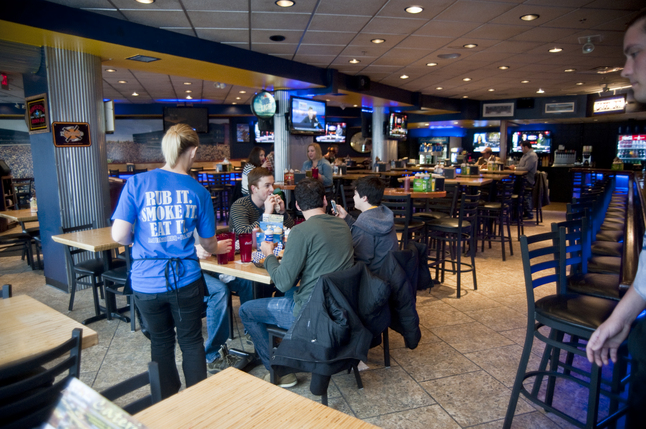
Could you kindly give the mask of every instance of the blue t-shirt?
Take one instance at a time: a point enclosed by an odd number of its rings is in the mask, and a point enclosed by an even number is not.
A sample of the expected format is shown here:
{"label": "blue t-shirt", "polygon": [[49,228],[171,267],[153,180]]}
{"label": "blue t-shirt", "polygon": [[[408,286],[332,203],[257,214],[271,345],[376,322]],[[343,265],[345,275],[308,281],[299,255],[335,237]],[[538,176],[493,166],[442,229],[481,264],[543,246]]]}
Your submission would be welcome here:
{"label": "blue t-shirt", "polygon": [[135,225],[132,251],[133,259],[131,278],[133,290],[143,293],[161,293],[167,291],[165,271],[169,260],[154,260],[145,258],[182,258],[182,263],[169,265],[169,282],[173,288],[183,287],[199,279],[201,275],[200,266],[195,252],[193,232],[196,228],[200,237],[209,238],[215,236],[215,227],[214,212],[210,193],[192,177],[160,169],[136,175],[127,180],[112,218],[123,220]]}

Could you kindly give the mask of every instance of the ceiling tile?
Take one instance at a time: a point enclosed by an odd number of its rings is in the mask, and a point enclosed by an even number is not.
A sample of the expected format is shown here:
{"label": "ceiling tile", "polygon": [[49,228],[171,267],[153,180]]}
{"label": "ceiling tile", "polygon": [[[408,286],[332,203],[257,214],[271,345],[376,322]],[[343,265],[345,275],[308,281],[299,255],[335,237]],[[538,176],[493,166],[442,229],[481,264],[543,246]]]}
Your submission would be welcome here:
{"label": "ceiling tile", "polygon": [[[407,36],[405,35],[387,34],[387,35],[380,33],[372,33],[362,32],[357,34],[350,44],[350,46],[358,46],[374,48],[385,49],[389,49],[393,47],[400,42]],[[370,41],[377,38],[381,38],[385,39],[385,42],[381,44],[375,44]]]}
{"label": "ceiling tile", "polygon": [[298,54],[309,55],[333,55],[335,56],[339,54],[343,51],[344,47],[343,45],[311,45],[301,44],[298,50]]}
{"label": "ceiling tile", "polygon": [[490,48],[486,49],[484,53],[506,53],[510,54],[517,53],[522,53],[536,48],[543,45],[541,43],[533,42],[503,41],[494,46]]}
{"label": "ceiling tile", "polygon": [[355,36],[355,32],[336,32],[314,31],[308,30],[305,34],[303,38],[302,43],[307,44],[314,44],[323,45],[330,44],[337,45],[341,44],[346,45],[352,41]]}
{"label": "ceiling tile", "polygon": [[111,4],[120,9],[138,9],[151,11],[152,10],[159,10],[163,9],[170,10],[168,9],[181,10],[180,0],[158,0],[153,3],[149,4],[145,4],[130,0],[109,0],[104,3]]}
{"label": "ceiling tile", "polygon": [[233,1],[211,0],[181,0],[187,11],[229,11],[248,12],[247,1]]}
{"label": "ceiling tile", "polygon": [[442,47],[446,45],[452,41],[452,38],[447,38],[428,36],[409,36],[399,43],[394,49],[407,48],[424,49],[433,51]]}
{"label": "ceiling tile", "polygon": [[414,49],[401,49],[391,50],[383,55],[373,63],[376,65],[400,65],[404,66],[416,61],[425,56],[426,52],[424,50]]}
{"label": "ceiling tile", "polygon": [[368,0],[354,0],[350,1],[346,0],[326,0],[321,2],[320,2],[317,10],[317,14],[337,14],[341,12],[348,15],[353,15],[372,16],[376,14],[382,6],[384,2],[382,1]]}
{"label": "ceiling tile", "polygon": [[[286,30],[282,31],[278,30],[263,30],[255,29],[251,31],[252,37],[252,44],[261,43],[269,43],[278,45],[283,44],[289,43],[294,44],[298,44],[302,35],[302,31],[296,30]],[[285,37],[285,40],[281,42],[275,42],[268,39],[274,35],[281,35]]]}
{"label": "ceiling tile", "polygon": [[249,24],[249,14],[244,12],[225,12],[221,11],[217,12],[195,11],[187,11],[188,15],[194,27],[209,28],[230,28],[247,29]]}
{"label": "ceiling tile", "polygon": [[409,34],[421,28],[427,21],[422,19],[410,18],[389,18],[375,17],[361,30],[370,33],[393,34]]}
{"label": "ceiling tile", "polygon": [[370,18],[367,16],[352,16],[344,15],[322,14],[317,13],[313,18],[309,27],[309,30],[329,31],[358,31],[363,28]]}
{"label": "ceiling tile", "polygon": [[483,2],[475,1],[461,0],[456,2],[451,6],[437,16],[436,18],[440,20],[474,22],[485,23],[515,7],[514,4],[508,3],[493,2],[489,1]]}
{"label": "ceiling tile", "polygon": [[644,7],[644,2],[641,0],[595,0],[585,5],[586,8],[613,9],[621,9],[634,11],[638,11]]}
{"label": "ceiling tile", "polygon": [[590,28],[601,25],[609,21],[629,15],[630,12],[618,10],[598,9],[578,9],[550,22],[546,25],[551,27],[572,28],[578,28],[583,29]]}
{"label": "ceiling tile", "polygon": [[452,37],[454,38],[459,37],[467,33],[481,25],[480,23],[474,22],[448,21],[432,20],[414,33],[416,35],[423,35],[445,37]]}
{"label": "ceiling tile", "polygon": [[413,17],[426,20],[431,20],[440,13],[452,4],[455,0],[428,0],[418,3],[425,9],[421,12],[413,15],[405,11],[406,8],[416,3],[409,0],[392,0],[385,2],[384,6],[377,15],[381,17],[391,17],[408,18]]}
{"label": "ceiling tile", "polygon": [[181,14],[174,11],[151,9],[153,10],[121,10],[129,21],[158,28],[161,27],[190,27],[190,23],[185,14],[180,10]]}
{"label": "ceiling tile", "polygon": [[513,37],[509,40],[520,41],[541,42],[545,43],[550,42],[564,38],[576,33],[578,31],[574,29],[566,29],[543,27],[534,27],[523,33]]}
{"label": "ceiling tile", "polygon": [[199,38],[212,41],[223,43],[232,42],[236,42],[248,44],[249,38],[249,32],[246,30],[236,30],[214,29],[208,29],[196,28],[196,32]]}
{"label": "ceiling tile", "polygon": [[282,13],[252,12],[252,29],[296,30],[304,30],[309,20],[310,14]]}
{"label": "ceiling tile", "polygon": [[517,25],[484,24],[463,36],[463,38],[486,39],[500,39],[504,40],[522,33],[528,31],[527,26]]}
{"label": "ceiling tile", "polygon": [[170,31],[188,36],[190,36],[195,37],[196,33],[195,32],[192,28],[175,28],[172,27],[168,28],[160,28],[167,31]]}
{"label": "ceiling tile", "polygon": [[281,42],[280,44],[273,42],[269,43],[252,43],[252,50],[258,52],[269,54],[293,54],[295,51],[298,45],[289,43]]}

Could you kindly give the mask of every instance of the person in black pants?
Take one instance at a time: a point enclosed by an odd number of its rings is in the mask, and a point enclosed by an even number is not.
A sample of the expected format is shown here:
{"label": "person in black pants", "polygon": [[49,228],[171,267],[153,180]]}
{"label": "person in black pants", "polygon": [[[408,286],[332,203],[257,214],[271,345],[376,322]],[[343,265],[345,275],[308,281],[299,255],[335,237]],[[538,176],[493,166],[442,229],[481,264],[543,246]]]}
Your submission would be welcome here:
{"label": "person in black pants", "polygon": [[[638,317],[646,307],[646,253],[643,249],[639,258],[638,270],[633,283],[610,316],[592,335],[587,345],[586,350],[589,361],[600,365],[609,364],[609,357],[613,362],[617,362],[617,350],[628,336],[628,349],[631,356],[631,378],[628,402],[629,408],[626,428],[643,428],[643,411],[646,406],[646,317]],[[626,61],[621,75],[629,79],[632,85],[635,99],[642,103],[646,103],[646,10],[642,12],[630,22],[624,38],[624,50]],[[637,317],[636,327],[630,330]]]}

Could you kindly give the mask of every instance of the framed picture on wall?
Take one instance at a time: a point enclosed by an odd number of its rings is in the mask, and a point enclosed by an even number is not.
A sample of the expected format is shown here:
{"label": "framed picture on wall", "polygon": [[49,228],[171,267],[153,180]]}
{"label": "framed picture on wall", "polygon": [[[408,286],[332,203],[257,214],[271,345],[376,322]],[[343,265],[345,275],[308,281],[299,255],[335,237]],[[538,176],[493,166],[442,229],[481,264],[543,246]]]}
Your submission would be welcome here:
{"label": "framed picture on wall", "polygon": [[548,114],[571,113],[575,111],[575,102],[563,102],[559,103],[545,103],[545,113]]}
{"label": "framed picture on wall", "polygon": [[236,141],[240,143],[244,142],[247,143],[250,141],[250,129],[249,124],[237,124],[236,133],[237,136]]}
{"label": "framed picture on wall", "polygon": [[514,103],[512,102],[510,103],[493,103],[483,104],[483,117],[510,117],[514,115]]}
{"label": "framed picture on wall", "polygon": [[50,132],[50,127],[47,104],[47,95],[44,93],[38,95],[25,98],[26,103],[25,118],[30,135]]}

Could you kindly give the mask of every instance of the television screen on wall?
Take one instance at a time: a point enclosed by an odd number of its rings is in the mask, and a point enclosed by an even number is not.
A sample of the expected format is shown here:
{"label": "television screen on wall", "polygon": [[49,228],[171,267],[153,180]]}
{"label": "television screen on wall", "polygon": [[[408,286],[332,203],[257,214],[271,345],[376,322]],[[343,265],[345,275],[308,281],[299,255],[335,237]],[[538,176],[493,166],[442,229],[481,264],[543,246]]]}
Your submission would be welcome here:
{"label": "television screen on wall", "polygon": [[326,124],[325,135],[319,136],[316,137],[316,141],[320,143],[345,143],[346,139],[346,123],[342,122],[328,122]]}
{"label": "television screen on wall", "polygon": [[545,130],[541,131],[520,131],[512,133],[512,139],[511,152],[522,153],[521,144],[522,141],[530,141],[533,149],[536,153],[550,153],[551,149],[552,132]]}
{"label": "television screen on wall", "polygon": [[326,131],[326,102],[311,99],[292,96],[290,102],[290,133],[295,134],[324,135]]}
{"label": "television screen on wall", "polygon": [[172,126],[180,123],[184,123],[188,125],[198,133],[206,133],[209,131],[208,112],[208,108],[188,107],[164,107],[163,118],[163,127],[165,132]]}
{"label": "television screen on wall", "polygon": [[500,152],[500,132],[483,132],[481,133],[475,133],[474,136],[473,148],[473,152],[482,152],[486,147],[490,147],[493,152]]}
{"label": "television screen on wall", "polygon": [[387,135],[388,139],[405,140],[407,136],[408,131],[407,126],[407,115],[402,113],[390,113],[387,131]]}

